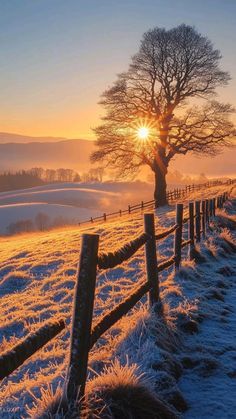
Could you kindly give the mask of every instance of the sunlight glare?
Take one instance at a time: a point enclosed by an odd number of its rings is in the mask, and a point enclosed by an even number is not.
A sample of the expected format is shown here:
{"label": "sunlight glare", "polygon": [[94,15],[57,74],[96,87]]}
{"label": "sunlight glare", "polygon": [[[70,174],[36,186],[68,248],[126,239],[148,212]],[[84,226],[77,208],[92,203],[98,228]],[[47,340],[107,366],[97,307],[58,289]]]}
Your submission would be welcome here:
{"label": "sunlight glare", "polygon": [[138,131],[137,133],[139,138],[145,140],[148,138],[149,134],[149,129],[146,127],[141,127],[137,129],[139,130]]}

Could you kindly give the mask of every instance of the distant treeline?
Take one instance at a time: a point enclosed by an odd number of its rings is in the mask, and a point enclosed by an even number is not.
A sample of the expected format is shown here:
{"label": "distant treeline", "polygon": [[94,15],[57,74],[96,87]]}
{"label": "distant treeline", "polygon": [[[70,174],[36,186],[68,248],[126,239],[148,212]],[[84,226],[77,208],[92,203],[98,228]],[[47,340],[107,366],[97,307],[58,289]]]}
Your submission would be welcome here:
{"label": "distant treeline", "polygon": [[70,169],[61,168],[57,169],[44,169],[40,167],[35,167],[35,168],[13,172],[4,172],[0,174],[0,191],[8,191],[18,189],[23,189],[50,183],[77,182],[102,182],[103,178],[104,171],[101,167],[91,169],[86,173],[80,174],[74,170]]}
{"label": "distant treeline", "polygon": [[54,217],[53,219],[47,214],[43,212],[39,212],[33,219],[22,219],[11,223],[6,227],[7,235],[11,235],[23,233],[28,232],[39,231],[43,231],[47,230],[51,228],[68,225],[72,225],[76,223],[76,220],[72,220],[68,218],[61,216]]}
{"label": "distant treeline", "polygon": [[45,183],[44,182],[44,181],[37,177],[25,171],[19,171],[21,172],[11,173],[4,173],[0,175],[0,191],[6,191],[24,188],[29,188],[35,186],[39,186]]}

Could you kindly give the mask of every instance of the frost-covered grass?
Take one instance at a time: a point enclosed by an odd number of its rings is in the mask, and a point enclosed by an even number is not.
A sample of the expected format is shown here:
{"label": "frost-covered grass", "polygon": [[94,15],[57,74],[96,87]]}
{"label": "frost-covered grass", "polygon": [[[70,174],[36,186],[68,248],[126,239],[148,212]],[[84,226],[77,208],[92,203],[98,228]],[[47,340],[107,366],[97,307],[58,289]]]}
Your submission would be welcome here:
{"label": "frost-covered grass", "polygon": [[[206,387],[216,382],[216,395],[223,377],[215,378],[218,373],[224,374],[225,393],[229,382],[234,390],[234,370],[230,363],[235,362],[233,344],[233,321],[236,317],[233,301],[236,291],[233,281],[236,272],[234,248],[234,238],[225,230],[218,230],[212,225],[213,230],[198,250],[205,258],[205,263],[197,264],[187,260],[187,250],[183,251],[185,259],[178,275],[173,275],[171,268],[160,276],[162,309],[157,313],[149,313],[146,297],[126,316],[101,338],[90,354],[88,392],[94,393],[95,386],[110,381],[104,376],[110,374],[114,365],[119,365],[122,371],[126,371],[131,383],[144,381],[151,394],[155,394],[178,411],[184,411],[188,405],[189,409],[183,416],[187,418],[223,418],[228,416],[217,416],[218,400]],[[63,385],[68,362],[70,321],[74,286],[82,231],[100,233],[100,251],[113,250],[141,233],[143,227],[142,214],[133,214],[104,224],[85,226],[83,230],[73,227],[49,232],[29,234],[1,240],[0,257],[0,328],[1,352],[11,348],[14,343],[39,327],[48,319],[65,317],[67,329],[32,357],[21,367],[2,382],[0,391],[1,417],[5,418],[12,417],[8,409],[15,409],[15,417],[28,417],[27,405],[36,416],[36,410],[45,408],[45,400],[53,400],[47,385],[55,392],[59,385]],[[130,261],[112,270],[98,273],[94,316],[96,320],[131,291],[134,285],[145,278],[144,249],[140,249]],[[157,211],[156,218],[157,231],[174,223],[174,206]],[[158,245],[158,260],[172,254],[173,236]],[[222,218],[225,222],[235,214],[235,204],[228,204]],[[225,406],[225,412],[235,403],[230,389]],[[222,188],[213,188],[209,190],[214,197]],[[210,398],[210,410],[206,407],[205,394]],[[192,198],[201,198],[202,191]],[[201,415],[198,406],[202,406]],[[107,404],[106,396],[103,402]]]}

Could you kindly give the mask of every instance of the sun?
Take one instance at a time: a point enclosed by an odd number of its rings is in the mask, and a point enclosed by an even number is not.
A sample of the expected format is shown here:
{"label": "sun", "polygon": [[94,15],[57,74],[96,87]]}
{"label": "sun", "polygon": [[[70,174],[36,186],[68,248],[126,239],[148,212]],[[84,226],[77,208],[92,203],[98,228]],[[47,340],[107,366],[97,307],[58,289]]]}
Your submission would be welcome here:
{"label": "sun", "polygon": [[143,127],[139,127],[137,131],[137,134],[138,138],[143,139],[141,140],[146,140],[148,138],[149,134],[149,129],[147,127],[141,126]]}

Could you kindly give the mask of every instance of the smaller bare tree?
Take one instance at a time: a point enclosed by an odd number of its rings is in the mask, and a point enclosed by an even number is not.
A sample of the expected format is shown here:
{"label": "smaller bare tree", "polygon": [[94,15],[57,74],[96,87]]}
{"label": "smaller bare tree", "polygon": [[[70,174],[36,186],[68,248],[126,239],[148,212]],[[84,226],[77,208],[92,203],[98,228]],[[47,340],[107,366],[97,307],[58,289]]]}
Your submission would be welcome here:
{"label": "smaller bare tree", "polygon": [[43,231],[47,229],[49,226],[50,217],[46,214],[43,212],[39,212],[35,217],[35,224],[36,226],[39,231]]}

